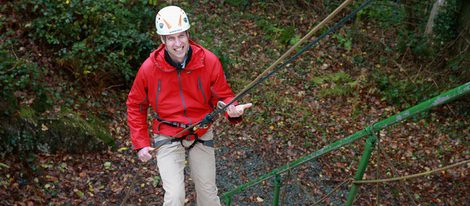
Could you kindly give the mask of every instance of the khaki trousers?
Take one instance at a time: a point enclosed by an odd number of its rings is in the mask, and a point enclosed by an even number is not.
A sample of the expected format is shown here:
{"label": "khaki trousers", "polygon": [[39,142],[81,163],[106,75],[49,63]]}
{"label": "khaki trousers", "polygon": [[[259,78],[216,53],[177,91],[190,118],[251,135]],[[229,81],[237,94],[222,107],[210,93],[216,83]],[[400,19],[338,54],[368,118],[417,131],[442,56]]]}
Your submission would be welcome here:
{"label": "khaki trousers", "polygon": [[[164,199],[164,206],[183,206],[185,199],[184,169],[185,165],[185,148],[178,142],[172,142],[174,143],[162,145],[157,152],[157,163],[165,192]],[[195,185],[197,196],[197,206],[220,206],[220,200],[217,194],[215,159],[214,148],[206,146],[198,142],[193,148],[189,150],[188,161],[189,159],[190,173],[191,177]],[[211,128],[207,133],[199,138],[203,140],[209,140],[213,139],[213,132]],[[159,135],[154,137],[159,141],[170,137]]]}

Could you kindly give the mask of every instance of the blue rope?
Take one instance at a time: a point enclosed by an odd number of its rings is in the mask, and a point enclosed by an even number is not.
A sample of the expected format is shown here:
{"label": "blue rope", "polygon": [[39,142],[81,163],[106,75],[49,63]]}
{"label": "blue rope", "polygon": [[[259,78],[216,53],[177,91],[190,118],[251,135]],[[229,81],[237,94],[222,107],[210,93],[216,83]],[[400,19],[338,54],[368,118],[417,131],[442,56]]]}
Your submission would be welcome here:
{"label": "blue rope", "polygon": [[367,0],[354,10],[348,15],[344,17],[333,26],[324,33],[309,43],[294,55],[283,63],[279,65],[265,76],[261,78],[250,87],[233,99],[223,107],[215,110],[206,116],[209,117],[197,124],[199,125],[203,125],[202,122],[207,123],[204,120],[211,119],[216,115],[221,113],[237,100],[240,99],[250,92],[249,91],[270,77],[286,65],[292,62],[296,59],[302,54],[306,51],[310,49],[320,41],[328,35],[332,33],[345,23],[347,21],[351,19],[360,11],[368,5],[372,0]]}

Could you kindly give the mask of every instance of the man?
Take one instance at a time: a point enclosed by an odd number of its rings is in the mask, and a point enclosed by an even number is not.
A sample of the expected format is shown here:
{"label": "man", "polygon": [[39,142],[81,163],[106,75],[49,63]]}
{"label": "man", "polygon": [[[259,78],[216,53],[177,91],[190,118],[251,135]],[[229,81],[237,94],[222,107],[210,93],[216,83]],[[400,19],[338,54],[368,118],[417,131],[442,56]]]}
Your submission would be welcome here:
{"label": "man", "polygon": [[[201,121],[205,116],[211,112],[219,100],[226,103],[233,99],[234,95],[226,81],[221,64],[217,57],[208,50],[190,40],[188,30],[190,26],[188,17],[181,8],[174,6],[169,6],[160,10],[156,16],[156,28],[162,43],[145,61],[141,66],[137,74],[127,99],[128,125],[130,129],[132,143],[141,161],[146,162],[152,158],[151,151],[156,150],[157,163],[165,192],[164,199],[164,205],[183,205],[185,198],[184,176],[185,158],[185,150],[189,150],[188,157],[191,174],[197,193],[197,205],[203,206],[220,205],[215,179],[215,158],[213,144],[213,133],[210,125],[185,132],[181,135],[174,136],[188,126]],[[226,115],[230,122],[238,122],[245,110],[252,104],[236,105],[227,107]],[[155,114],[152,126],[152,142],[148,132],[147,112],[150,104]]]}

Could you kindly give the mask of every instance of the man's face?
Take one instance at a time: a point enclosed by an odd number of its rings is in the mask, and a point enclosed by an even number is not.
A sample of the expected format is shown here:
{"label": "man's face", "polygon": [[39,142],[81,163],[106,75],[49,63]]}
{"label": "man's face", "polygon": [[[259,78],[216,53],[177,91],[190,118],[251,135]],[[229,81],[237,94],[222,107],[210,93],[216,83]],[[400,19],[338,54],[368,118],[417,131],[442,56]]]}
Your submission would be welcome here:
{"label": "man's face", "polygon": [[178,33],[169,35],[167,35],[161,36],[161,40],[166,44],[166,49],[168,52],[173,61],[180,63],[182,63],[189,49],[189,35],[186,31]]}

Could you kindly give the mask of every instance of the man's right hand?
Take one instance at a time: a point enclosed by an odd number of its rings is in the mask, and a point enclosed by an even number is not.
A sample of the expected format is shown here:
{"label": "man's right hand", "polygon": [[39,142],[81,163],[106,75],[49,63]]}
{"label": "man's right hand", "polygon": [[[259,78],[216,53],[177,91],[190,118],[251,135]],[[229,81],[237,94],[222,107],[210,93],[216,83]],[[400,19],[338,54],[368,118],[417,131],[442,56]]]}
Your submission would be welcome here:
{"label": "man's right hand", "polygon": [[138,153],[138,157],[142,162],[146,162],[151,159],[152,159],[152,155],[148,152],[155,150],[155,148],[149,147],[145,147],[141,149],[140,149]]}

